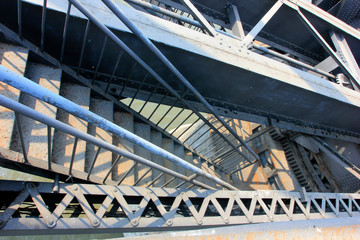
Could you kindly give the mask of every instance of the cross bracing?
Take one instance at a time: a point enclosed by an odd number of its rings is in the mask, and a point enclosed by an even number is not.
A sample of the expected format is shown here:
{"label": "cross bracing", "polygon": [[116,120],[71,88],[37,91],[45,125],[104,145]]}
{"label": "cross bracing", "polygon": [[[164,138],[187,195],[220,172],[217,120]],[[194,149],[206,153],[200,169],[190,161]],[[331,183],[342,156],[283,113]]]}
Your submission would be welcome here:
{"label": "cross bracing", "polygon": [[[186,193],[190,189],[280,189],[299,190],[300,185],[310,191],[357,191],[359,176],[356,150],[341,152],[336,143],[349,149],[359,143],[358,115],[359,95],[358,41],[360,36],[355,23],[358,18],[355,11],[350,17],[344,17],[344,11],[352,6],[355,1],[333,2],[331,6],[325,6],[328,1],[317,3],[323,10],[309,3],[298,1],[265,1],[255,8],[252,1],[207,3],[203,1],[149,1],[127,0],[117,4],[111,1],[3,1],[0,20],[1,40],[5,42],[1,49],[2,65],[0,79],[3,85],[1,116],[6,123],[2,129],[1,166],[53,178],[57,181],[91,182],[122,187],[126,185],[168,189]],[[271,222],[277,204],[287,205],[280,200],[262,200],[258,198],[249,208],[240,207],[248,222],[237,221],[233,224],[250,223],[251,212],[263,211]],[[323,217],[329,207],[335,215],[344,216],[338,209],[351,203],[336,197],[332,200],[313,201],[310,207]],[[231,210],[231,202],[240,202],[230,196],[226,210],[221,200],[211,197],[203,199],[218,210],[216,216],[223,219],[219,224],[226,224],[238,213]],[[184,201],[185,205],[171,206],[181,208],[186,205],[196,221],[190,228],[204,226],[201,219],[207,217],[206,203],[193,212],[192,203],[178,197],[177,202]],[[291,221],[290,210],[298,201],[289,199],[290,206],[282,208]],[[139,211],[127,216],[129,223],[116,228],[126,229]],[[161,221],[172,223],[160,206]],[[146,195],[140,205],[157,200]],[[283,19],[292,23],[291,31]],[[28,192],[35,188],[29,183]],[[280,155],[276,152],[279,148],[283,151]]]}
{"label": "cross bracing", "polygon": [[1,221],[2,234],[10,235],[20,229],[27,230],[25,234],[30,234],[32,229],[40,229],[47,233],[57,233],[64,229],[70,232],[84,233],[90,229],[96,229],[100,232],[111,232],[117,229],[122,231],[153,230],[163,228],[168,230],[177,228],[188,229],[212,226],[300,220],[359,216],[360,209],[360,196],[356,194],[324,193],[304,193],[281,191],[222,191],[200,190],[184,190],[119,186],[114,186],[83,184],[63,184],[55,185],[51,183],[30,183],[2,181],[0,185],[0,191],[6,194],[6,198],[1,199],[2,209]]}

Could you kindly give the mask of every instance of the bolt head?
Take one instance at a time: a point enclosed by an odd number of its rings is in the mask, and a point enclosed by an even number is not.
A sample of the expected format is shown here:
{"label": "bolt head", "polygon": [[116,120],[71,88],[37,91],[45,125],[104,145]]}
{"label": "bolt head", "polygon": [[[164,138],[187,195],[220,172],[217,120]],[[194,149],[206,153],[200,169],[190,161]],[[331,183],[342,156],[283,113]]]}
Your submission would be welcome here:
{"label": "bolt head", "polygon": [[93,220],[93,226],[98,226],[100,223],[98,220]]}
{"label": "bolt head", "polygon": [[138,220],[137,219],[133,219],[131,222],[132,226],[134,226],[134,227],[138,225]]}
{"label": "bolt head", "polygon": [[49,220],[47,223],[48,227],[52,228],[55,227],[56,224],[54,220]]}
{"label": "bolt head", "polygon": [[171,226],[173,223],[172,219],[170,219],[166,221],[166,224],[169,226]]}

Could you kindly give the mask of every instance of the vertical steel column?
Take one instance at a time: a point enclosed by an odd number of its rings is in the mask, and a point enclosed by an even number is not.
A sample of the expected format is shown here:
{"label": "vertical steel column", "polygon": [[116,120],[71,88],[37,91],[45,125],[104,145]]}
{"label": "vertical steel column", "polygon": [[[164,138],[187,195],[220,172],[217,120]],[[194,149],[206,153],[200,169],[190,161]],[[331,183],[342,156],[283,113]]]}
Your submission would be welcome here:
{"label": "vertical steel column", "polygon": [[226,7],[230,23],[232,26],[232,33],[236,36],[240,37],[242,40],[245,36],[245,35],[241,21],[238,9],[235,4],[229,3],[228,4]]}

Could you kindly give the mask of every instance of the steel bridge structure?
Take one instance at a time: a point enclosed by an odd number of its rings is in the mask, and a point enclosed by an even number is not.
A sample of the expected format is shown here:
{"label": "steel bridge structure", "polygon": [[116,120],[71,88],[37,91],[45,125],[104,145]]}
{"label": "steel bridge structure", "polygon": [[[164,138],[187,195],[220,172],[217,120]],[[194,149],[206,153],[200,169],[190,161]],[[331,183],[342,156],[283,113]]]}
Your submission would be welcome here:
{"label": "steel bridge structure", "polygon": [[222,226],[337,218],[358,218],[360,211],[360,87],[360,0],[268,0],[260,1],[149,0],[2,0],[0,6],[0,174],[0,235],[46,234],[156,231],[199,229]]}

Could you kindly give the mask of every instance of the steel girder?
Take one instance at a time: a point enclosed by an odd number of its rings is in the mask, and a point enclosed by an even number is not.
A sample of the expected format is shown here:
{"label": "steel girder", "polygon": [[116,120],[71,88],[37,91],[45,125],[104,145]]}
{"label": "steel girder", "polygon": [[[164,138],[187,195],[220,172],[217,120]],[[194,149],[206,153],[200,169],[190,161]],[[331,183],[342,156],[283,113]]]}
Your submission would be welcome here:
{"label": "steel girder", "polygon": [[[167,239],[178,240],[216,240],[220,239],[233,240],[246,240],[250,239],[255,240],[265,240],[288,239],[304,240],[313,239],[319,240],[338,239],[360,239],[360,217],[354,217],[352,218],[318,219],[314,220],[295,221],[283,223],[284,222],[261,223],[254,225],[250,225],[230,226],[207,229],[185,231],[156,234],[146,234],[143,236],[133,236],[133,234],[124,234],[126,238],[120,238],[123,240],[163,240]],[[119,238],[113,238],[114,240]]]}
{"label": "steel girder", "polygon": [[5,181],[0,181],[1,201],[1,226],[0,235],[21,234],[36,234],[41,229],[43,233],[55,234],[62,231],[82,233],[94,230],[101,232],[153,230],[188,229],[226,225],[241,224],[333,218],[346,218],[360,215],[360,194],[332,193],[316,193],[277,191],[225,191],[203,190],[189,190],[150,188],[80,184],[63,184]]}
{"label": "steel girder", "polygon": [[[336,84],[324,83],[324,86],[320,87],[317,84],[323,85],[317,78],[310,77],[307,73],[296,69],[291,69],[291,74],[281,79],[276,78],[280,77],[269,73],[281,72],[284,73],[289,73],[290,68],[284,66],[275,61],[270,61],[265,57],[262,58],[249,49],[242,47],[241,41],[238,39],[221,34],[216,37],[211,37],[204,34],[198,33],[192,30],[181,27],[174,29],[177,25],[173,23],[167,23],[157,20],[148,14],[136,13],[132,9],[127,9],[129,16],[132,15],[131,17],[139,20],[145,18],[155,22],[157,27],[149,26],[142,29],[146,35],[148,37],[154,41],[160,43],[160,49],[171,61],[177,68],[185,69],[191,66],[196,66],[197,70],[183,70],[186,72],[196,72],[196,78],[199,82],[195,84],[192,82],[192,76],[187,77],[193,85],[201,85],[195,87],[200,91],[204,86],[200,83],[209,81],[200,81],[204,79],[210,79],[209,70],[217,68],[216,66],[210,67],[205,72],[204,68],[199,67],[195,64],[182,64],[181,60],[178,53],[175,53],[174,59],[171,55],[171,51],[162,45],[162,44],[188,51],[203,57],[211,59],[216,55],[216,60],[220,62],[226,62],[226,63],[236,67],[249,70],[258,74],[270,77],[271,79],[275,78],[280,80],[281,86],[283,82],[287,83],[290,85],[285,84],[284,87],[288,87],[292,85],[301,89],[306,90],[303,94],[298,92],[299,91],[289,92],[295,89],[282,90],[290,95],[303,95],[306,99],[310,99],[310,96],[306,98],[304,94],[309,94],[316,89],[316,94],[327,96],[329,92],[334,90],[334,94],[338,91],[342,91],[343,89],[337,88]],[[233,79],[228,82],[236,82],[240,81],[238,85],[243,87],[236,90],[239,91],[235,94],[229,94],[226,90],[227,97],[235,97],[237,98],[241,96],[242,99],[238,99],[234,102],[239,103],[240,101],[243,105],[233,105],[234,101],[224,99],[217,102],[218,97],[206,96],[210,91],[203,92],[202,95],[208,100],[211,105],[219,107],[222,103],[226,105],[227,110],[221,112],[221,113],[233,115],[236,112],[246,113],[240,117],[245,115],[252,116],[260,116],[260,119],[265,121],[269,124],[272,122],[282,121],[290,123],[290,125],[284,124],[282,126],[290,128],[296,125],[303,125],[297,129],[302,130],[306,125],[305,131],[308,131],[307,127],[325,130],[327,134],[337,132],[343,132],[338,128],[329,128],[330,126],[326,124],[320,124],[316,126],[312,124],[312,120],[308,119],[303,121],[302,120],[290,117],[285,117],[285,114],[308,105],[306,104],[295,105],[299,103],[297,100],[293,105],[298,106],[295,108],[289,108],[285,106],[279,107],[273,111],[270,111],[268,107],[266,112],[258,109],[254,110],[254,104],[257,104],[257,100],[249,95],[252,90],[250,89],[256,89],[256,94],[264,96],[270,92],[266,91],[260,94],[257,90],[262,89],[270,89],[265,85],[268,84],[273,87],[277,84],[271,83],[270,78],[258,85],[254,86],[247,86],[248,82],[242,82],[241,79]],[[334,24],[338,27],[343,28],[350,35],[357,36],[357,33],[347,27],[328,14],[324,12],[321,12],[322,20],[328,25]],[[255,80],[255,76],[248,75],[248,73],[240,72],[244,75],[243,79],[252,79],[251,84],[255,83],[260,79]],[[115,25],[114,27],[122,31],[129,32],[121,24],[113,24],[114,20],[108,26]],[[49,6],[49,11],[51,8],[56,10],[60,9],[66,12],[66,8],[59,3],[55,6]],[[122,90],[118,91],[121,93],[125,92],[124,88],[130,89],[131,88],[124,83],[119,85]],[[109,68],[105,71],[101,67],[94,72],[95,75],[102,73],[108,72]],[[247,56],[244,61],[238,61],[238,58],[236,60],[231,57],[236,53],[237,57],[242,58],[246,55]],[[271,113],[281,109],[285,109],[288,108],[288,112],[286,109],[282,114],[275,114]],[[262,67],[257,69],[255,62],[262,61]],[[164,29],[171,29],[176,35],[169,34],[169,30],[164,33]],[[345,135],[349,135],[356,134],[352,136],[359,137],[355,132],[349,132]],[[60,43],[58,47],[60,47],[59,52],[64,45],[66,53],[66,45]],[[310,8],[312,12],[321,11],[310,6]],[[188,41],[181,41],[180,39],[185,37],[189,37]],[[255,61],[252,63],[248,63],[249,58],[248,55]],[[300,114],[301,117],[311,117],[307,114]],[[334,112],[324,114],[319,115],[326,115],[330,117]],[[219,55],[215,50],[215,48],[223,52]],[[101,43],[95,48],[102,49],[102,45]],[[338,99],[341,103],[345,98],[341,97]],[[97,60],[92,59],[96,62],[91,64],[96,67]],[[197,38],[201,43],[201,47],[198,47],[198,43]],[[288,5],[281,8],[291,9]],[[313,109],[316,106],[311,105],[312,109],[311,111],[317,111]],[[320,130],[314,133],[317,134],[322,134]],[[270,68],[265,68],[265,65],[273,66]],[[66,55],[65,53],[63,61],[66,62]],[[322,101],[325,99],[317,99],[316,102]],[[70,23],[72,22],[71,18],[75,15],[72,14],[70,18]],[[47,16],[50,19],[51,10]],[[300,25],[307,31],[308,31],[304,25]],[[328,111],[329,107],[321,109]],[[340,124],[344,123],[345,119],[341,120]],[[174,40],[174,42],[169,42],[168,39]],[[269,107],[277,105],[272,103]],[[302,84],[304,79],[307,84]],[[350,124],[345,124],[346,129]],[[216,86],[212,82],[208,84]],[[218,67],[222,64],[216,63]],[[222,71],[225,72],[229,72],[232,69],[228,69],[229,71]],[[107,56],[107,49],[104,56]],[[60,35],[57,39],[58,41],[61,37]],[[130,83],[134,83],[132,78]],[[108,64],[104,64],[102,65],[111,66]],[[271,3],[275,1],[266,1]],[[229,66],[221,66],[223,67],[227,68]],[[185,97],[191,98],[191,95]],[[59,32],[63,30],[59,28]],[[231,56],[227,54],[231,52]],[[263,72],[259,70],[263,68]],[[337,100],[334,104],[338,104]],[[260,106],[264,108],[264,104]],[[289,3],[289,0],[284,2]],[[294,16],[298,15],[295,12]],[[81,46],[76,49],[81,49]],[[203,75],[203,78],[198,77]],[[236,51],[242,52],[240,54]],[[321,91],[325,89],[328,91]],[[220,87],[215,90],[221,89]],[[349,94],[344,92],[345,95]],[[293,9],[291,13],[294,13]],[[45,45],[45,51],[46,49],[46,43]],[[239,65],[239,62],[243,63]],[[267,61],[267,64],[263,63]],[[259,121],[259,118],[255,119]],[[80,16],[79,14],[74,14]],[[286,96],[290,98],[288,100],[292,97]],[[100,54],[95,56],[102,55]],[[332,106],[336,105],[331,104]]]}

